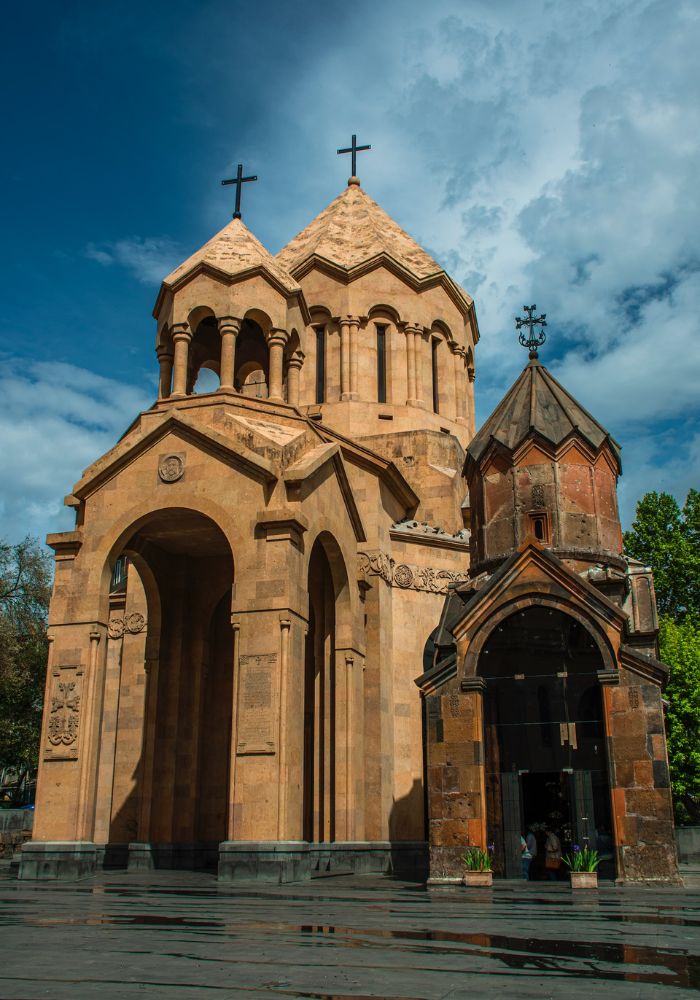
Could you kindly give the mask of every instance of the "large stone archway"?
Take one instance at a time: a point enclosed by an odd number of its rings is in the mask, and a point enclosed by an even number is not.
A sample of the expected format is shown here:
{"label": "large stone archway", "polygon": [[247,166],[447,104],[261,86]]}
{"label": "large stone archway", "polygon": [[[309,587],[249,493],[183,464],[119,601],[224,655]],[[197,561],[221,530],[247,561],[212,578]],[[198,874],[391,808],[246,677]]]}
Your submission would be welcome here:
{"label": "large stone archway", "polygon": [[230,546],[219,527],[208,517],[188,509],[158,510],[142,520],[122,545],[118,561],[127,566],[124,586],[112,587],[100,763],[96,801],[96,839],[113,852],[129,843],[130,864],[195,867],[216,862],[218,843],[226,837],[233,686],[233,650],[230,616],[234,568]]}

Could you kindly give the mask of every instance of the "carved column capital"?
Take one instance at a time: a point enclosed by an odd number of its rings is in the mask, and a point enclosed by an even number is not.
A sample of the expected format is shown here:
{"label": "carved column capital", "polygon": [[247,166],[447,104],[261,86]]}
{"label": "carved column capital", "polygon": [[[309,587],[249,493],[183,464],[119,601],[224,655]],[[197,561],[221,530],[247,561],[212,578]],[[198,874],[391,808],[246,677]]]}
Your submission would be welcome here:
{"label": "carved column capital", "polygon": [[287,364],[290,369],[295,369],[300,370],[302,367],[305,360],[305,354],[301,351],[295,351],[288,360]]}
{"label": "carved column capital", "polygon": [[268,346],[272,346],[274,344],[281,344],[283,347],[288,341],[290,335],[288,331],[282,328],[271,328],[267,336],[267,340]]}
{"label": "carved column capital", "polygon": [[171,335],[174,342],[185,340],[189,343],[192,338],[192,333],[187,322],[173,324],[171,331]]}
{"label": "carved column capital", "polygon": [[234,337],[239,333],[242,322],[240,318],[232,316],[222,316],[217,319],[219,332],[223,336],[226,334],[233,334]]}

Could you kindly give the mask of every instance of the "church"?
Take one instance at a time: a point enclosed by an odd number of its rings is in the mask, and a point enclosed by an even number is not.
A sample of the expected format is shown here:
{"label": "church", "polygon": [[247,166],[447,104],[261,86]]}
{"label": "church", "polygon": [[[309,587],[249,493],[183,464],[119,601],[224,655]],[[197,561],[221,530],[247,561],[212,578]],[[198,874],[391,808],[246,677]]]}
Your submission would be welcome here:
{"label": "church", "polygon": [[220,880],[297,881],[326,872],[392,872],[438,882],[458,879],[464,848],[493,844],[496,875],[517,877],[521,834],[534,823],[555,823],[565,841],[598,847],[618,881],[678,880],[662,699],[667,670],[658,660],[654,585],[648,569],[623,555],[616,491],[621,452],[613,437],[560,386],[539,360],[532,309],[528,312],[530,358],[522,374],[477,434],[474,406],[475,356],[480,335],[473,300],[363,189],[356,174],[354,139],[352,175],[342,193],[274,257],[247,228],[240,215],[242,168],[238,168],[234,219],[163,280],[154,308],[159,394],[111,449],[88,468],[64,501],[76,516],[73,530],[50,535],[55,571],[34,833],[21,855],[20,878],[76,878],[102,867],[214,869]]}

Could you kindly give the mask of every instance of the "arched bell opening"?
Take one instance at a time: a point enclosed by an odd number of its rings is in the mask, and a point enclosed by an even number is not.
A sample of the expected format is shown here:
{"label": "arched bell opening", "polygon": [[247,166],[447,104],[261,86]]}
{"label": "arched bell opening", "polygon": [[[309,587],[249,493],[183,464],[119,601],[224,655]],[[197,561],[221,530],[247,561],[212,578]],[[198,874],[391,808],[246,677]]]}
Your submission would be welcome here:
{"label": "arched bell opening", "polygon": [[333,539],[324,534],[315,540],[308,567],[309,622],[305,649],[303,784],[303,838],[311,842],[329,842],[338,839],[351,839],[350,816],[352,805],[349,800],[352,777],[348,768],[352,736],[347,723],[353,718],[353,665],[347,654],[350,647],[350,616],[348,579],[341,553]]}
{"label": "arched bell opening", "polygon": [[230,614],[234,567],[230,545],[212,519],[186,508],[157,511],[142,521],[122,545],[112,573],[110,623],[96,815],[96,826],[110,845],[137,842],[159,845],[153,861],[161,867],[199,867],[216,859],[218,843],[226,839],[233,682],[233,643]]}
{"label": "arched bell opening", "polygon": [[[532,828],[538,842],[538,852],[530,868],[531,879],[552,878],[552,870],[545,869],[545,827],[555,831],[566,854],[576,844],[598,850],[603,857],[602,877],[614,875],[610,790],[602,699],[598,673],[604,669],[602,655],[590,632],[578,621],[555,608],[531,606],[501,621],[487,639],[478,661],[478,672],[485,682],[484,721],[487,825],[489,842],[494,844],[495,870],[509,878],[521,877],[520,837]],[[566,877],[563,870],[553,877]]]}
{"label": "arched bell opening", "polygon": [[268,346],[262,328],[255,320],[248,317],[243,320],[236,344],[234,383],[235,388],[244,395],[256,398],[267,398],[269,390],[269,357]]}
{"label": "arched bell opening", "polygon": [[221,339],[216,318],[212,315],[206,315],[198,323],[194,330],[189,349],[187,390],[188,394],[195,392],[209,392],[214,391],[218,388],[221,362]]}

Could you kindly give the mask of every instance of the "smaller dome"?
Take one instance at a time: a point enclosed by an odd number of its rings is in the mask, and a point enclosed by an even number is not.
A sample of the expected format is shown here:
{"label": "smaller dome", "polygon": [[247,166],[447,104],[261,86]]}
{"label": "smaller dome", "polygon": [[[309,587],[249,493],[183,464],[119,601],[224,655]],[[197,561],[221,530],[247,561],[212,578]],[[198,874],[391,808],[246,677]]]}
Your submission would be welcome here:
{"label": "smaller dome", "polygon": [[513,453],[530,435],[537,434],[556,448],[575,433],[586,441],[597,453],[604,443],[608,443],[621,473],[621,447],[604,427],[574,399],[539,361],[533,360],[527,366],[467,447],[467,461],[478,463],[492,441],[498,442]]}

